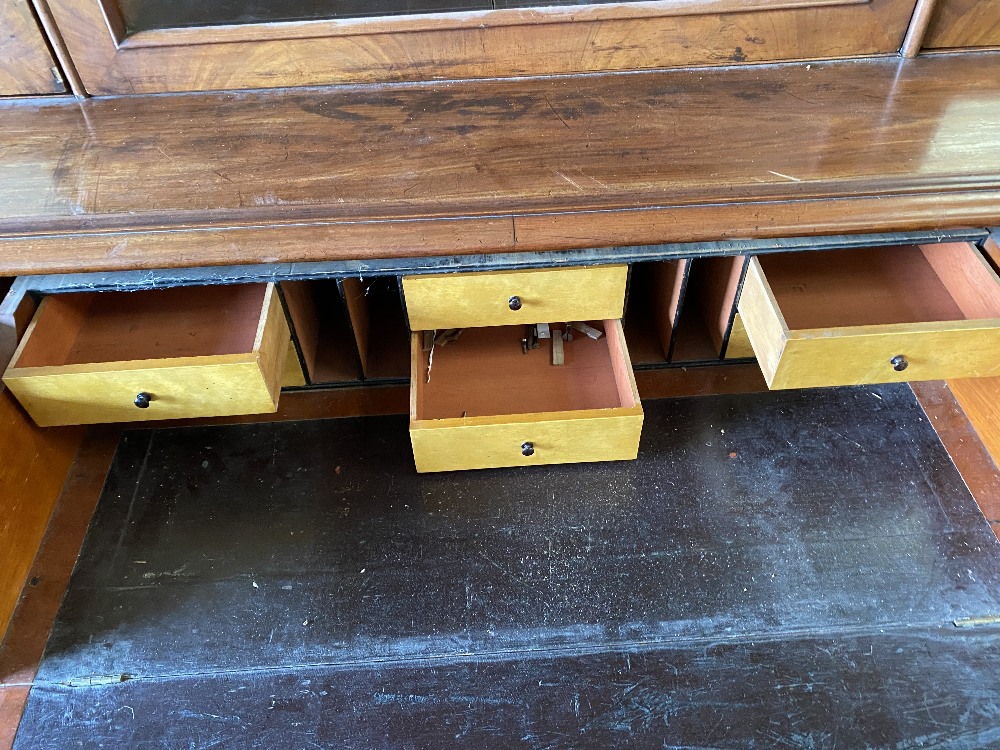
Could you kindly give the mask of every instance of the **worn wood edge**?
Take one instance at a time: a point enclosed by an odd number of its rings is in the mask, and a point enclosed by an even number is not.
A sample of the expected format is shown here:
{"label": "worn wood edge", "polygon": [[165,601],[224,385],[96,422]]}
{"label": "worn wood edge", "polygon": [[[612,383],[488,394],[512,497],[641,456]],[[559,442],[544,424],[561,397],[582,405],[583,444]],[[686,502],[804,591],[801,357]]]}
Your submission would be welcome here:
{"label": "worn wood edge", "polygon": [[66,45],[61,32],[52,15],[47,0],[27,0],[33,9],[46,36],[46,40],[50,47],[62,74],[69,86],[71,93],[78,98],[84,98],[88,95],[85,87]]}
{"label": "worn wood edge", "polygon": [[621,318],[604,321],[605,332],[608,337],[609,352],[620,394],[627,395],[633,406],[641,408],[641,402],[635,377],[635,373],[628,349]]}
{"label": "worn wood edge", "polygon": [[[29,367],[10,366],[3,377],[4,381],[19,379],[77,374],[127,372],[145,370],[160,370],[184,367],[193,367],[213,365],[233,365],[257,363],[259,354],[252,352],[244,354],[212,355],[143,360],[138,360]],[[28,339],[27,335],[22,339],[22,343]]]}
{"label": "worn wood edge", "polygon": [[[10,599],[14,589],[5,586],[12,583],[20,591],[49,517],[61,490],[68,470],[79,450],[85,432],[80,427],[49,431],[38,429],[9,392],[0,395],[0,429],[4,433],[0,438],[7,442],[8,451],[0,465],[0,505],[4,506],[3,523],[0,523],[0,539],[3,543],[3,553],[8,562],[22,561],[20,565],[0,571],[6,580],[4,590],[0,592],[0,634],[5,631],[17,602],[16,598]],[[17,501],[24,498],[17,493],[30,486],[32,494],[30,508],[41,511],[45,521],[37,530],[37,540],[24,542],[26,504]],[[23,455],[12,461],[10,450],[33,454],[31,460],[23,460]],[[33,520],[36,525],[42,517],[35,515]],[[15,533],[22,534],[20,539],[11,536]],[[26,554],[30,556],[24,565]]]}
{"label": "worn wood edge", "polygon": [[31,584],[25,587],[5,633],[0,633],[0,687],[30,684],[44,648],[48,633],[56,614],[89,524],[90,517],[102,492],[106,477],[117,448],[121,431],[116,427],[99,426],[85,431],[81,436],[80,447],[67,471],[65,480],[39,543],[38,550],[26,578]]}
{"label": "worn wood edge", "polygon": [[518,414],[438,419],[413,419],[410,424],[410,430],[430,430],[498,425],[533,424],[537,423],[637,416],[643,415],[641,403],[633,407],[612,407],[604,409],[591,409],[570,411],[542,412],[527,414]]}
{"label": "worn wood edge", "polygon": [[771,387],[775,380],[789,341],[789,328],[758,258],[751,258],[747,266],[742,287],[737,304],[737,309],[741,316],[746,333],[768,386]]}
{"label": "worn wood edge", "polygon": [[936,0],[917,0],[913,13],[900,49],[900,53],[903,58],[914,58],[920,53],[927,30],[934,13]]}
{"label": "worn wood edge", "polygon": [[856,338],[870,338],[882,336],[896,336],[904,334],[938,333],[947,332],[995,331],[1000,328],[1000,318],[983,318],[981,319],[883,324],[839,327],[835,326],[824,328],[790,330],[787,335],[788,340],[809,340],[839,338],[843,339]]}
{"label": "worn wood edge", "polygon": [[265,293],[253,349],[260,374],[270,397],[273,411],[277,409],[282,383],[282,378],[289,351],[292,347],[290,328],[275,283],[268,283]]}
{"label": "worn wood edge", "polygon": [[947,380],[948,388],[962,409],[995,463],[1000,467],[1000,377],[993,378],[953,379]]}
{"label": "worn wood edge", "polygon": [[[1000,441],[1000,424],[994,419],[983,419],[983,414],[973,403],[964,402],[959,396],[963,384],[974,381],[929,381],[909,384],[916,398],[970,492],[973,496],[996,535],[1000,539]],[[1000,397],[1000,379],[994,379],[992,387]],[[993,441],[993,449],[985,443],[984,435]]]}
{"label": "worn wood edge", "polygon": [[537,215],[518,214],[501,217],[451,217],[439,219],[225,227],[199,231],[180,230],[39,235],[0,236],[0,275],[16,275],[225,266],[247,264],[411,258],[492,253],[541,252],[638,245],[905,231],[930,231],[991,225],[1000,222],[1000,188],[995,190],[848,198],[644,208],[583,212],[568,211]]}
{"label": "worn wood edge", "polygon": [[25,578],[26,583],[5,631],[0,631],[0,691],[5,710],[0,712],[0,750],[11,750],[19,721],[25,707],[42,655],[94,511],[101,496],[107,475],[118,445],[119,430],[104,427],[88,430],[72,463],[39,542],[34,560]]}
{"label": "worn wood edge", "polygon": [[255,330],[254,342],[250,351],[254,353],[259,352],[264,342],[268,327],[274,315],[274,309],[276,293],[276,285],[272,282],[268,282],[265,286],[262,300],[261,309]]}

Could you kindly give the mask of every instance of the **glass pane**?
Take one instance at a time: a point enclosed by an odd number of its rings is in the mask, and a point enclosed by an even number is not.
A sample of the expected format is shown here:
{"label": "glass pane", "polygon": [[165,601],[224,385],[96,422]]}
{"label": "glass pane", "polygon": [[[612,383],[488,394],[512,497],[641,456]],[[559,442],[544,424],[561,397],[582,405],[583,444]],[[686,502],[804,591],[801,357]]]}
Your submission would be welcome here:
{"label": "glass pane", "polygon": [[622,0],[119,0],[129,33],[146,30],[186,27],[369,17],[509,8],[539,7],[589,4],[595,2],[618,2]]}

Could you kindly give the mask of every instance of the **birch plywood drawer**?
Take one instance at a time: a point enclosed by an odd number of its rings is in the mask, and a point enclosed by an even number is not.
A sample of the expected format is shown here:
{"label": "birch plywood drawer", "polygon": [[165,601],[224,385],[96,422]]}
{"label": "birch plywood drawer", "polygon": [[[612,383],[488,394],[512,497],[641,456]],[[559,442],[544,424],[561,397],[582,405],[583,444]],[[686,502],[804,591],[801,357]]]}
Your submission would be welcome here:
{"label": "birch plywood drawer", "polygon": [[741,318],[768,385],[773,389],[860,384],[1000,375],[1000,281],[978,250],[967,242],[936,245],[905,246],[765,255],[751,260],[738,305]]}
{"label": "birch plywood drawer", "polygon": [[623,314],[628,269],[626,265],[558,268],[510,271],[438,274],[403,277],[403,288],[411,331],[423,330],[527,324],[561,321],[619,319]]}
{"label": "birch plywood drawer", "polygon": [[275,411],[290,344],[289,327],[273,284],[251,284],[215,287],[190,287],[123,293],[76,293],[45,296],[2,379],[34,419],[41,426],[265,413]]}
{"label": "birch plywood drawer", "polygon": [[632,459],[637,455],[643,415],[619,319],[591,323],[607,334],[596,340],[579,335],[565,345],[565,364],[558,366],[551,365],[550,343],[522,354],[523,326],[466,329],[457,341],[423,352],[422,333],[413,333],[410,433],[417,471],[422,472]]}

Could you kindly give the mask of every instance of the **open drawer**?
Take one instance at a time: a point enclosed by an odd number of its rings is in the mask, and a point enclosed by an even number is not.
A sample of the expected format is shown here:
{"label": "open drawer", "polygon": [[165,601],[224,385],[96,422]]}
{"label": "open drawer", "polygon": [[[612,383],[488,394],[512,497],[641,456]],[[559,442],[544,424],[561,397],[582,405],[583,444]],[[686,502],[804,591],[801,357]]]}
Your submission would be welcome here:
{"label": "open drawer", "polygon": [[817,252],[784,253],[755,257],[748,268],[738,307],[741,318],[768,385],[776,389],[1000,375],[1000,280],[977,249],[966,242],[936,245],[883,247]]}
{"label": "open drawer", "polygon": [[2,380],[40,426],[264,413],[275,411],[290,346],[289,327],[273,283],[226,286],[174,288],[134,292],[74,293],[45,296],[21,341]]}
{"label": "open drawer", "polygon": [[564,365],[551,364],[551,341],[542,339],[540,348],[522,353],[523,326],[465,329],[457,341],[424,352],[422,333],[413,333],[410,432],[417,472],[426,472],[496,467],[636,459],[643,415],[619,319],[591,323],[607,333],[596,341],[580,334],[564,345]]}
{"label": "open drawer", "polygon": [[628,268],[625,264],[608,266],[549,268],[509,271],[435,274],[403,277],[403,289],[411,331],[424,330],[527,324],[561,321],[620,319],[623,315]]}

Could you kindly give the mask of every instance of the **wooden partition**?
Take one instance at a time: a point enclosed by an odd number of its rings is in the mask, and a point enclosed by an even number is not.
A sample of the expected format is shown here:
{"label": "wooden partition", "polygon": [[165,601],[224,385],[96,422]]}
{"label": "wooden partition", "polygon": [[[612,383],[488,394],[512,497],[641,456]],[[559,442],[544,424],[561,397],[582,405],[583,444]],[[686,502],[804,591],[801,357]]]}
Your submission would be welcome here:
{"label": "wooden partition", "polygon": [[0,636],[4,632],[16,605],[52,510],[83,437],[84,429],[79,427],[57,428],[38,428],[24,412],[8,390],[0,393]]}
{"label": "wooden partition", "polygon": [[631,269],[627,302],[623,326],[633,364],[641,366],[654,366],[668,362],[673,345],[681,305],[688,279],[690,259],[683,259],[675,261],[647,262],[634,264]]}
{"label": "wooden partition", "polygon": [[410,366],[409,353],[409,339],[405,314],[403,310],[398,282],[394,277],[352,278],[341,279],[339,283],[342,297],[346,306],[360,360],[363,375],[366,380],[405,379],[409,377]]}

